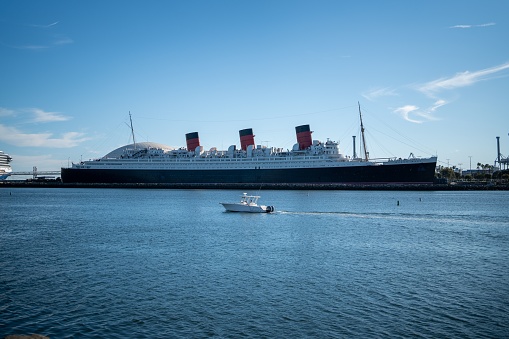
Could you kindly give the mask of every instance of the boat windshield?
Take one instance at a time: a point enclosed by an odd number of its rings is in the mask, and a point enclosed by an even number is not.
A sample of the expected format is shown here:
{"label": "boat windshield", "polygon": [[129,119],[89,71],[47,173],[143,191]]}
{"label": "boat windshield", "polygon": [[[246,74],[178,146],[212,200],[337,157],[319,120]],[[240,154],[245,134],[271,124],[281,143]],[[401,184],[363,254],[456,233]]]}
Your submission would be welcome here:
{"label": "boat windshield", "polygon": [[255,205],[257,204],[257,200],[261,197],[259,196],[248,196],[247,193],[244,193],[241,197],[241,203],[249,205]]}

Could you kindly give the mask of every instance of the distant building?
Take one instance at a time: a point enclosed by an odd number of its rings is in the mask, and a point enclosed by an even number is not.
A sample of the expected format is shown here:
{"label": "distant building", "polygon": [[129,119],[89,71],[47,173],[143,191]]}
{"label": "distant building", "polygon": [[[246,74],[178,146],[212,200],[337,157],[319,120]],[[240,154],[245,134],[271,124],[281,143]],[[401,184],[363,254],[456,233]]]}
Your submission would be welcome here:
{"label": "distant building", "polygon": [[491,174],[495,172],[501,170],[497,167],[493,167],[489,169],[478,169],[466,170],[462,170],[460,174],[463,176],[469,175],[473,177],[476,175],[481,174]]}

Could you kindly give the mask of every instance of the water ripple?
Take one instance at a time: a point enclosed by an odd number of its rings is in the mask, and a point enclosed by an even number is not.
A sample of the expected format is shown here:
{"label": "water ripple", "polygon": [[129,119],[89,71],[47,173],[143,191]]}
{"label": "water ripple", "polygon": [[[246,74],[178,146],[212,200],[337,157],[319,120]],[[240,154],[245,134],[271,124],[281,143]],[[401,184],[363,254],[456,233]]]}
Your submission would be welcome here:
{"label": "water ripple", "polygon": [[[455,203],[457,195],[422,193],[422,200],[411,192],[267,192],[267,201],[281,202],[281,208],[274,214],[248,215],[223,212],[216,200],[228,200],[229,191],[127,190],[40,190],[14,190],[10,198],[0,195],[0,203],[9,209],[0,228],[0,337],[14,333],[40,333],[55,338],[94,337],[123,338],[214,337],[310,337],[331,338],[354,337],[393,338],[424,337],[506,337],[509,330],[509,228],[507,222],[506,194],[494,200],[490,193],[460,196],[464,205]],[[37,215],[26,209],[27,205],[37,206]]]}

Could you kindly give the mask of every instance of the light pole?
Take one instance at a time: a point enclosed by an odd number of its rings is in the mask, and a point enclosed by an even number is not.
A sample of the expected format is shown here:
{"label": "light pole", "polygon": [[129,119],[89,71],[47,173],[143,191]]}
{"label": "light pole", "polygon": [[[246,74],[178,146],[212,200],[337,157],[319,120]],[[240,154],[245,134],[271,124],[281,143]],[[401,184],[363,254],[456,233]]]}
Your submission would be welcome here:
{"label": "light pole", "polygon": [[471,162],[472,156],[469,156],[470,160],[470,173],[471,171]]}

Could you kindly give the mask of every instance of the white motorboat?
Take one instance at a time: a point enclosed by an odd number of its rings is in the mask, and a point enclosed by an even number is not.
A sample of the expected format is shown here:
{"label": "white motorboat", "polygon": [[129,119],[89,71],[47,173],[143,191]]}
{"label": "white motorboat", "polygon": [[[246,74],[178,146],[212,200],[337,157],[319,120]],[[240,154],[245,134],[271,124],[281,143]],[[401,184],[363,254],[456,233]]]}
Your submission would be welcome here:
{"label": "white motorboat", "polygon": [[262,213],[267,213],[274,212],[274,207],[272,206],[258,205],[258,200],[261,196],[247,195],[247,192],[242,194],[240,202],[236,203],[221,203],[227,211],[236,212]]}

